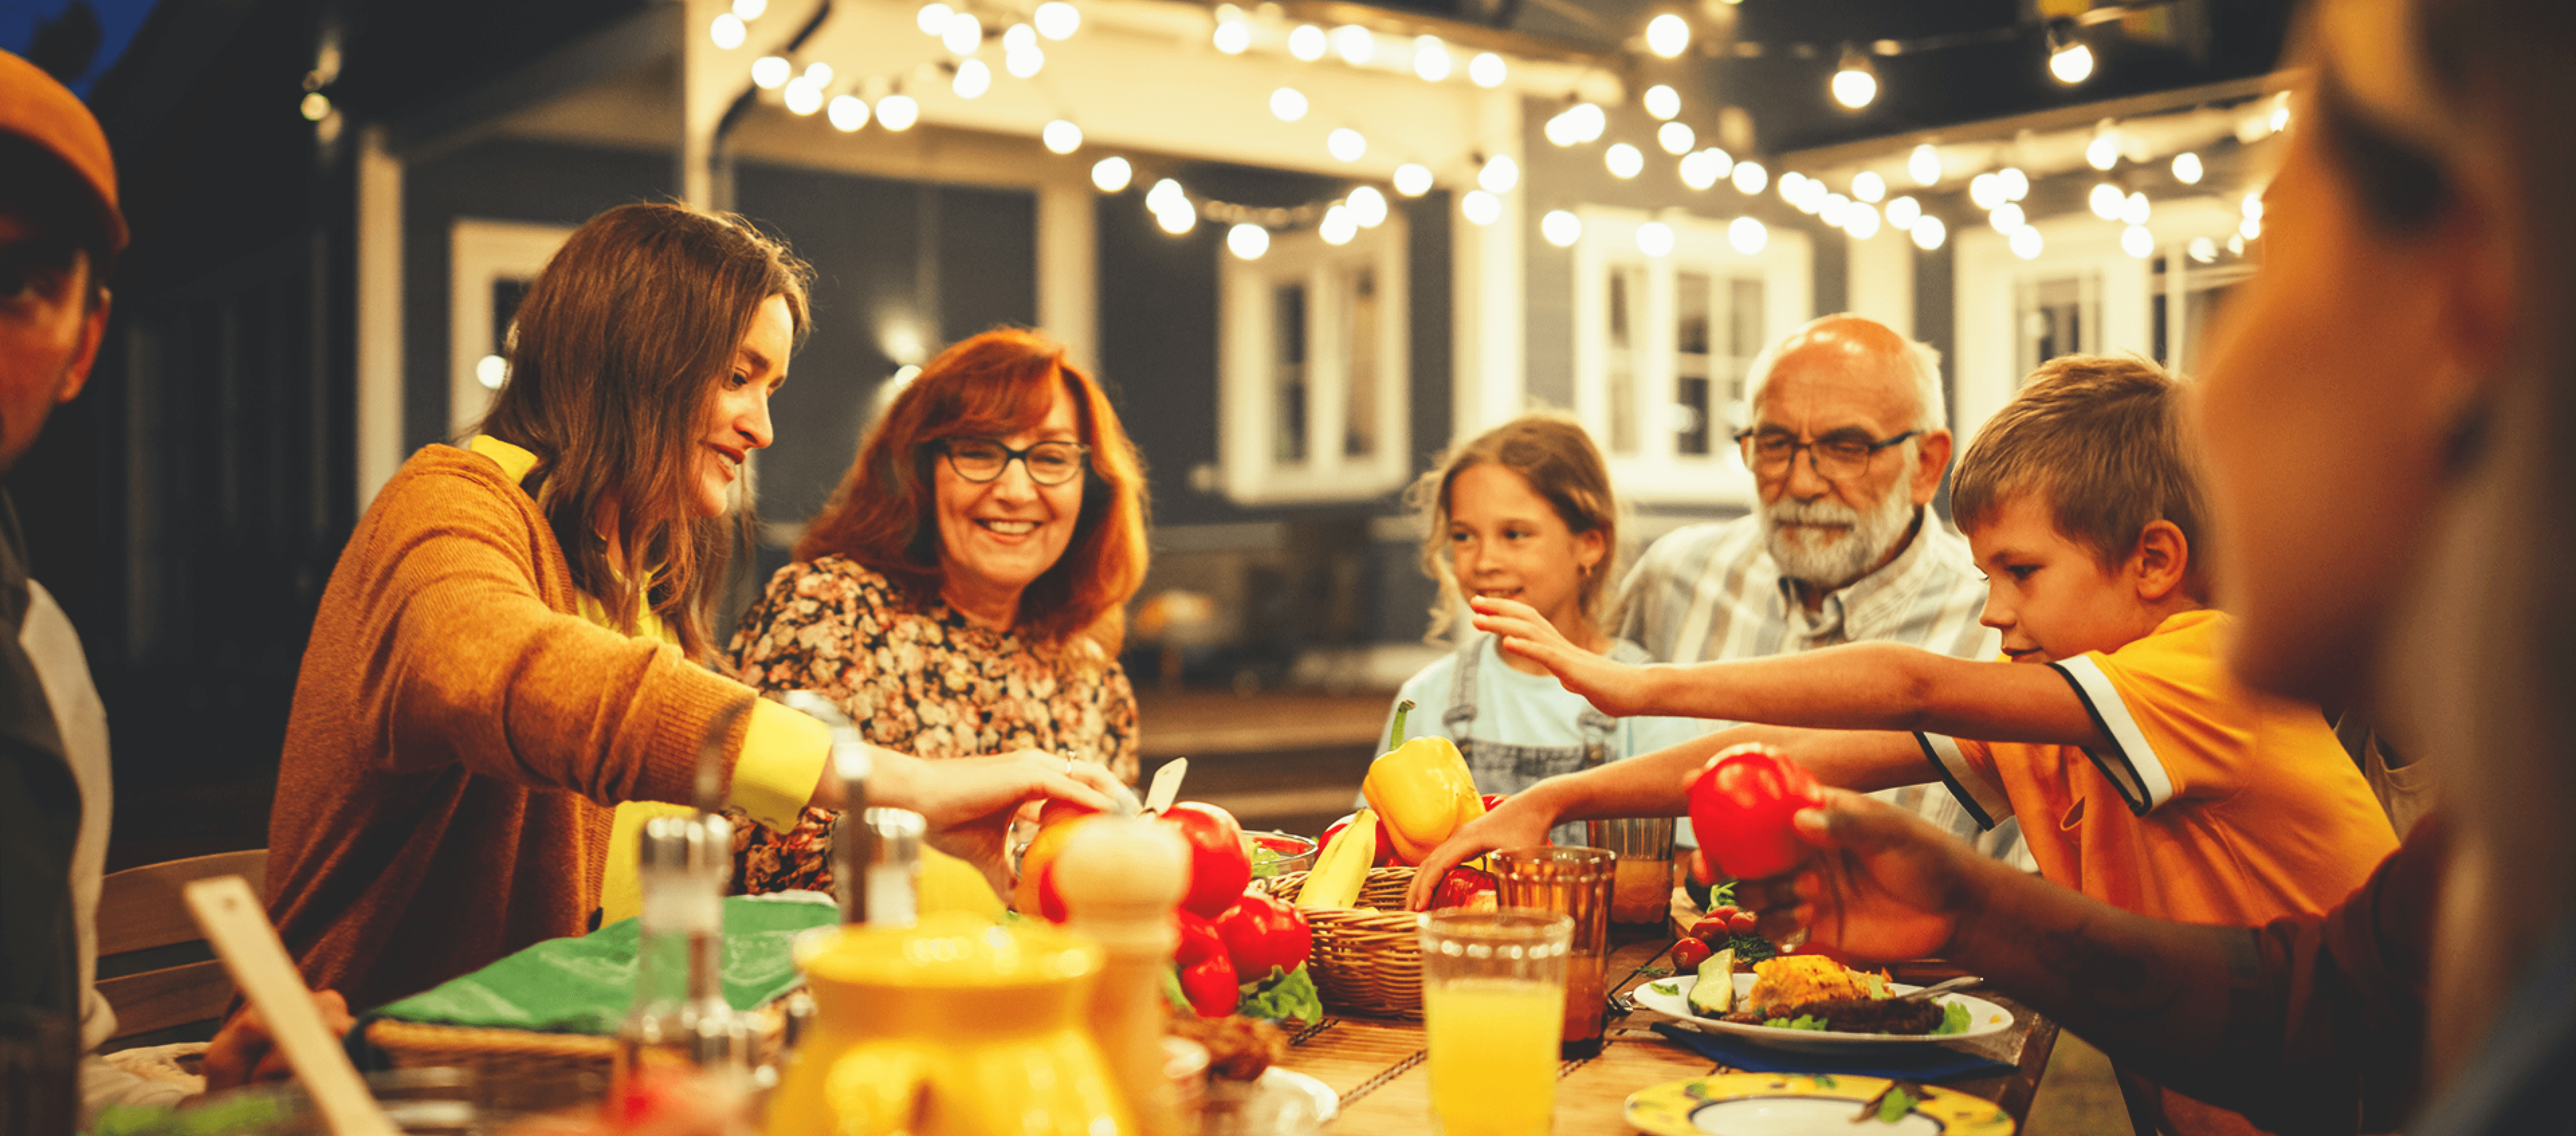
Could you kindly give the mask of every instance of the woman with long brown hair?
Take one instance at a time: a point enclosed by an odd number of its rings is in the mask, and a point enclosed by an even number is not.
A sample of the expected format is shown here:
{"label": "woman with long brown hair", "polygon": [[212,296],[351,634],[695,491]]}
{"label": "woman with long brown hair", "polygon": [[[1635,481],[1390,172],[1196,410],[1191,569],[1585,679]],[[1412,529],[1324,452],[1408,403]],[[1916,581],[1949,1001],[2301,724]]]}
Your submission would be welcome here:
{"label": "woman with long brown hair", "polygon": [[[1134,695],[1117,657],[1124,630],[1124,606],[1145,576],[1146,489],[1139,458],[1098,382],[1065,360],[1063,347],[1032,332],[1001,328],[947,348],[906,384],[868,435],[846,477],[743,622],[732,647],[743,679],[765,690],[812,689],[832,699],[875,745],[942,760],[994,753],[1044,751],[1131,782],[1138,772]],[[827,814],[809,809],[800,824],[737,828],[739,881],[748,892],[828,884]]]}
{"label": "woman with long brown hair", "polygon": [[[419,451],[381,490],[352,535],[322,600],[297,686],[270,829],[269,910],[311,985],[343,989],[362,1008],[425,988],[544,938],[583,933],[599,903],[614,804],[630,800],[726,805],[777,819],[841,804],[838,780],[824,776],[826,730],[711,669],[708,610],[732,529],[750,522],[733,503],[744,457],[772,441],[767,404],[806,328],[806,269],[783,245],[736,219],[660,203],[613,208],[576,230],[531,287],[515,322],[508,380],[476,437]],[[1028,755],[995,758],[928,778],[915,758],[877,753],[870,799],[924,812],[938,841],[963,850],[994,848],[1020,802],[1051,795],[1103,806],[1109,780]]]}

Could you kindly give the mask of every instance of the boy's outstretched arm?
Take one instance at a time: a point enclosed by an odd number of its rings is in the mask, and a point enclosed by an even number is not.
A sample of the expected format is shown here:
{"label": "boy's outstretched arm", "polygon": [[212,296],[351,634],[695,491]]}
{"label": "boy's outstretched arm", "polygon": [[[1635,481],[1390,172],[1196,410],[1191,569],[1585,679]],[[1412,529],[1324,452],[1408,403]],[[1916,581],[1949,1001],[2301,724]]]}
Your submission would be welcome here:
{"label": "boy's outstretched arm", "polygon": [[1971,662],[1899,644],[1859,643],[1769,658],[1684,665],[1626,666],[1574,648],[1531,608],[1514,600],[1471,599],[1477,629],[1498,635],[1500,648],[1547,666],[1567,688],[1614,717],[1648,714],[1755,722],[1816,729],[1924,731],[1987,741],[2106,746],[2111,743],[2066,678],[2051,667],[2001,662]]}

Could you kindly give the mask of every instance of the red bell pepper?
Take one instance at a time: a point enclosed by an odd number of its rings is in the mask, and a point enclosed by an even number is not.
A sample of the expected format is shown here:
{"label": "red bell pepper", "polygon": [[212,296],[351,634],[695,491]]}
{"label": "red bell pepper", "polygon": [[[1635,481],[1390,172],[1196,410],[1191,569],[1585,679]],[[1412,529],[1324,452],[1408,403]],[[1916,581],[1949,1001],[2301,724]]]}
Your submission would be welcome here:
{"label": "red bell pepper", "polygon": [[1694,783],[1688,794],[1692,824],[1701,849],[1720,871],[1739,879],[1757,879],[1778,875],[1797,867],[1813,850],[1793,832],[1792,819],[1799,810],[1819,806],[1822,797],[1812,777],[1799,765],[1756,744],[1747,744],[1720,753]]}
{"label": "red bell pepper", "polygon": [[1181,970],[1179,978],[1182,989],[1196,1013],[1203,1017],[1222,1017],[1233,1014],[1241,994],[1234,969],[1225,955],[1220,952]]}
{"label": "red bell pepper", "polygon": [[1232,815],[1219,807],[1201,802],[1181,802],[1164,811],[1159,821],[1176,827],[1190,847],[1190,882],[1180,907],[1210,919],[1220,916],[1243,895],[1251,877],[1249,857],[1244,848],[1239,825]]}
{"label": "red bell pepper", "polygon": [[1253,982],[1269,977],[1274,967],[1291,972],[1307,961],[1312,945],[1309,923],[1296,907],[1262,892],[1246,892],[1236,905],[1212,922],[1238,977]]}
{"label": "red bell pepper", "polygon": [[1443,875],[1435,890],[1432,905],[1435,909],[1467,906],[1476,894],[1496,892],[1498,887],[1495,877],[1490,872],[1462,866],[1453,868]]}

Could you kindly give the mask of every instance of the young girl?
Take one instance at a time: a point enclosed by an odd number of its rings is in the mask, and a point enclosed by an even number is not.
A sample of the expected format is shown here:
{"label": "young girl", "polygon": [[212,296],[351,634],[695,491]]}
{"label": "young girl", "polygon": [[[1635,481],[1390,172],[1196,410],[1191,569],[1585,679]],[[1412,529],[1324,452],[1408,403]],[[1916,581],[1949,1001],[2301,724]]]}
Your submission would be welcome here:
{"label": "young girl", "polygon": [[[1470,596],[1513,598],[1537,608],[1572,643],[1622,662],[1652,662],[1642,647],[1606,636],[1598,627],[1617,551],[1617,510],[1603,459],[1583,428],[1564,415],[1534,412],[1497,427],[1462,447],[1415,483],[1406,498],[1427,520],[1422,567],[1442,587],[1427,639],[1438,642]],[[1565,689],[1541,666],[1497,651],[1494,637],[1459,625],[1457,652],[1424,668],[1404,684],[1397,698],[1416,704],[1405,720],[1405,737],[1446,736],[1459,746],[1482,793],[1510,794],[1543,779],[1679,743],[1703,733],[1702,723],[1670,718],[1611,719]],[[1550,836],[1557,844],[1584,844],[1583,824],[1560,825]]]}

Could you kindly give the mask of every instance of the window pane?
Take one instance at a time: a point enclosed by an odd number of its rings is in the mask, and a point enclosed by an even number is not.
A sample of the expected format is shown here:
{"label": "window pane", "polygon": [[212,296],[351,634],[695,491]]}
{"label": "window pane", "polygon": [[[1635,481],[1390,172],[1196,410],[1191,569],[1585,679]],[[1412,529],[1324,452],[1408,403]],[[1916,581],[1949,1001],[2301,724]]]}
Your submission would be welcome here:
{"label": "window pane", "polygon": [[1625,267],[1612,267],[1608,283],[1611,330],[1607,373],[1609,421],[1609,450],[1616,454],[1635,454],[1640,447],[1636,369],[1631,332],[1631,307],[1643,297],[1643,271]]}
{"label": "window pane", "polygon": [[1343,455],[1360,459],[1374,455],[1378,449],[1379,356],[1381,307],[1373,269],[1361,268],[1347,277],[1349,290],[1343,339],[1347,347],[1347,377],[1344,406]]}
{"label": "window pane", "polygon": [[1272,331],[1274,388],[1277,398],[1273,450],[1274,463],[1283,464],[1303,463],[1307,457],[1309,378],[1307,362],[1307,291],[1302,284],[1277,287],[1274,291],[1274,315]]}
{"label": "window pane", "polygon": [[2017,284],[2015,314],[2017,348],[2016,373],[2027,376],[2043,362],[2067,354],[2099,351],[2101,312],[2099,275],[2088,273],[2083,275],[2023,281]]}
{"label": "window pane", "polygon": [[1675,386],[1670,424],[1675,436],[1675,454],[1683,456],[1707,456],[1710,452],[1710,333],[1712,314],[1712,280],[1705,273],[1677,272],[1675,276]]}
{"label": "window pane", "polygon": [[495,278],[492,283],[492,338],[491,354],[507,356],[516,312],[533,282],[529,279]]}
{"label": "window pane", "polygon": [[1727,394],[1724,405],[1716,409],[1720,417],[1720,435],[1751,424],[1751,414],[1744,404],[1747,376],[1752,362],[1765,346],[1765,286],[1759,278],[1733,278],[1728,281],[1725,321],[1727,331],[1724,358],[1712,360],[1713,374],[1725,377]]}

